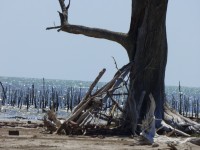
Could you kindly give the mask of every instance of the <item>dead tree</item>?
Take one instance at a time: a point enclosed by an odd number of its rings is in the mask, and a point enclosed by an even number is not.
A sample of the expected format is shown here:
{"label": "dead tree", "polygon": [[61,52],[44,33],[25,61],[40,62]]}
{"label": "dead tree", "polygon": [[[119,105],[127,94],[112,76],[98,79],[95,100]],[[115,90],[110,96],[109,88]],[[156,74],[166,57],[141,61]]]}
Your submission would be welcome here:
{"label": "dead tree", "polygon": [[2,90],[3,94],[2,99],[2,103],[4,106],[5,102],[6,98],[7,100],[6,92],[2,83],[1,81],[0,83]]}
{"label": "dead tree", "polygon": [[182,104],[183,106],[182,102],[183,104],[182,95],[181,88],[180,81],[179,82],[179,114],[183,115],[182,114]]}
{"label": "dead tree", "polygon": [[77,25],[70,24],[68,21],[68,10],[70,5],[66,6],[64,0],[59,0],[62,12],[59,12],[61,22],[61,26],[50,27],[46,29],[48,30],[53,29],[74,34],[80,34],[91,37],[105,39],[116,42],[123,46],[125,49],[129,58],[130,63],[134,63],[134,67],[130,68],[129,87],[129,93],[128,98],[126,102],[124,114],[124,125],[131,130],[134,135],[136,130],[138,123],[142,123],[148,111],[150,101],[149,95],[152,94],[154,98],[155,102],[155,112],[156,122],[155,124],[157,128],[162,126],[161,122],[164,118],[164,110],[168,111],[168,107],[164,108],[164,93],[165,89],[164,86],[165,70],[167,59],[167,48],[166,25],[166,16],[168,0],[132,0],[132,11],[130,27],[128,33],[124,33],[106,30],[106,29],[93,28]]}

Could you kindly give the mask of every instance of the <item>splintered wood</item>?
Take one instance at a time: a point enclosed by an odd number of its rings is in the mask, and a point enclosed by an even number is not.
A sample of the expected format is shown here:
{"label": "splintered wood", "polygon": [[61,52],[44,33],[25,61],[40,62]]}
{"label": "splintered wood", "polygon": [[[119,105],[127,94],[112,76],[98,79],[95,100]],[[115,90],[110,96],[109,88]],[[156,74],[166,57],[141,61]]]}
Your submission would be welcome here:
{"label": "splintered wood", "polygon": [[[117,71],[112,80],[99,89],[94,92],[94,87],[96,86],[100,79],[106,71],[105,69],[102,70],[91,85],[88,91],[82,100],[73,110],[70,116],[63,122],[56,118],[55,114],[51,109],[44,118],[44,123],[48,131],[57,133],[58,134],[64,133],[67,134],[85,134],[99,128],[104,129],[113,129],[120,125],[120,114],[122,114],[123,110],[122,106],[119,103],[119,101],[115,100],[114,95],[116,90],[121,88],[122,89],[126,89],[127,81],[124,80],[128,75],[133,64],[134,63],[129,63]],[[110,105],[108,107],[108,101]],[[127,96],[128,91],[126,91]]]}

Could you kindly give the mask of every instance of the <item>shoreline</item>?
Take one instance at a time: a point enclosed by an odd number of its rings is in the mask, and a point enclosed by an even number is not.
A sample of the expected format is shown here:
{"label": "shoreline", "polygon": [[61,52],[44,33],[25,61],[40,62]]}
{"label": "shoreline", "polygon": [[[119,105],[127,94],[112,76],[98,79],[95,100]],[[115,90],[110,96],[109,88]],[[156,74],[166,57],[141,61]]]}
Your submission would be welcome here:
{"label": "shoreline", "polygon": [[[189,142],[188,143],[189,138],[177,137],[179,138],[173,137],[159,136],[154,139],[156,144],[150,145],[144,145],[136,139],[131,137],[125,136],[106,136],[98,135],[92,136],[74,135],[68,136],[64,135],[48,134],[44,132],[43,124],[42,121],[35,121],[21,120],[15,121],[13,120],[5,121],[0,120],[0,149],[15,150],[23,150],[27,149],[32,150],[56,150],[54,149],[64,150],[68,149],[73,150],[77,149],[90,150],[94,149],[99,150],[117,149],[118,150],[125,149],[129,150],[130,149],[134,150],[139,149],[144,150],[148,149],[149,150],[158,149],[162,150],[167,149],[171,149],[170,144],[175,146],[178,149],[198,150],[200,147]],[[9,131],[19,131],[19,135],[9,135]]]}

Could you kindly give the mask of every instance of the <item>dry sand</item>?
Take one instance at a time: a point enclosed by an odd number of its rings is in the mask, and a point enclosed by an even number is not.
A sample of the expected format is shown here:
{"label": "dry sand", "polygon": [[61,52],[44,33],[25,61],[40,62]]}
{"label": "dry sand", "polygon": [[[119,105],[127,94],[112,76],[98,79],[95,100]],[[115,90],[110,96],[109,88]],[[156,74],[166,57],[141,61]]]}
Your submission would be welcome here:
{"label": "dry sand", "polygon": [[[32,122],[28,124],[27,121],[0,121],[0,149],[5,150],[67,150],[65,149],[73,150],[77,149],[82,150],[111,150],[109,149],[118,150],[154,150],[172,149],[169,145],[174,146],[174,149],[178,149],[183,150],[200,150],[200,146],[195,145],[189,142],[185,142],[189,140],[185,138],[171,138],[164,136],[158,136],[155,140],[156,144],[152,145],[138,145],[138,141],[133,139],[129,137],[121,137],[113,136],[111,137],[107,136],[105,137],[101,135],[90,137],[92,136],[74,136],[58,135],[43,133],[44,129],[42,127],[42,122]],[[19,131],[19,135],[9,135],[9,131]]]}

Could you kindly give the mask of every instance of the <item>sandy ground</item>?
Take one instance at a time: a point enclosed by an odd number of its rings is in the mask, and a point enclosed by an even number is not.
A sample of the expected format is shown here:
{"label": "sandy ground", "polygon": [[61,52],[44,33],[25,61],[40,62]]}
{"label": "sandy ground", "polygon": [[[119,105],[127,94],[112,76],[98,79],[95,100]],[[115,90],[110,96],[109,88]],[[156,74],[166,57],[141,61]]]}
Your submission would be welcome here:
{"label": "sandy ground", "polygon": [[[189,139],[183,138],[171,138],[163,136],[160,136],[155,139],[156,144],[152,145],[139,145],[137,140],[133,139],[129,137],[121,137],[113,136],[111,137],[107,136],[105,137],[101,135],[90,137],[92,136],[74,136],[58,135],[48,134],[44,132],[44,128],[42,126],[42,122],[32,122],[27,123],[27,121],[7,121],[3,120],[5,121],[0,121],[0,149],[5,150],[67,150],[65,149],[73,150],[77,149],[82,150],[107,150],[111,149],[116,150],[153,150],[173,149],[168,145],[173,145],[175,149],[186,150],[200,150],[200,146],[195,145],[189,142],[185,142]],[[9,131],[19,131],[19,135],[9,135]]]}

